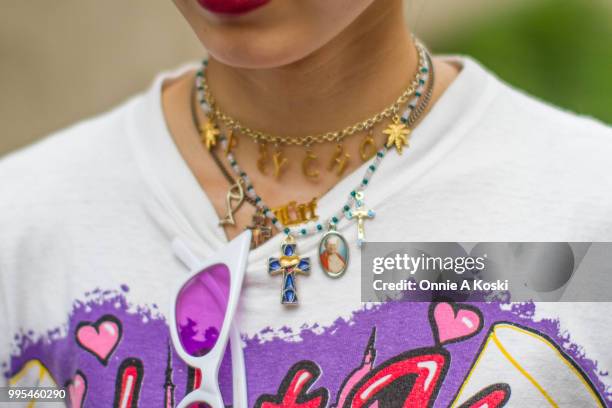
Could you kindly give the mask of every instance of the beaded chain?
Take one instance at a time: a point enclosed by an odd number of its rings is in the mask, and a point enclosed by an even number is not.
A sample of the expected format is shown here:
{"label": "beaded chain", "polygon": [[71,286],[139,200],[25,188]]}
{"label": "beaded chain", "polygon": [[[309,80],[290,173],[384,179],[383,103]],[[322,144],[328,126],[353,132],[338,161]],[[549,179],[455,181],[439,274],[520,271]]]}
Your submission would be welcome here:
{"label": "beaded chain", "polygon": [[[371,178],[390,149],[386,146],[378,150],[374,158],[368,167],[359,185],[351,191],[345,203],[340,209],[324,222],[316,222],[312,221],[293,227],[284,227],[263,200],[256,192],[247,173],[242,170],[230,149],[228,149],[228,140],[224,135],[220,135],[219,139],[223,150],[228,152],[226,157],[234,173],[242,179],[246,188],[246,193],[257,208],[261,210],[264,215],[269,218],[276,229],[283,232],[288,236],[298,235],[307,236],[322,232],[326,224],[331,229],[335,229],[341,220],[346,217],[346,213],[351,209],[357,198],[358,193],[366,190]],[[414,97],[401,116],[402,124],[413,125],[417,121],[429,102],[432,93],[434,77],[433,66],[429,55],[424,48],[420,48],[424,54],[422,58],[425,63],[418,68],[417,81],[418,85],[414,92]],[[211,113],[205,100],[200,99],[200,105],[205,113]]]}
{"label": "beaded chain", "polygon": [[[237,175],[243,179],[246,187],[246,194],[250,196],[254,201],[256,206],[261,210],[266,217],[270,218],[273,225],[277,230],[282,231],[287,235],[295,235],[306,236],[315,234],[323,231],[325,223],[331,227],[335,227],[345,215],[345,212],[350,210],[358,191],[363,191],[367,188],[370,179],[387,153],[388,148],[382,147],[376,154],[376,156],[368,167],[364,176],[359,185],[351,191],[349,197],[343,207],[339,210],[325,222],[316,222],[311,221],[294,227],[284,227],[269,208],[263,201],[261,197],[257,195],[248,175],[240,168],[232,153],[227,154],[227,158],[232,168]],[[223,148],[227,148],[227,139],[223,136],[220,140]]]}

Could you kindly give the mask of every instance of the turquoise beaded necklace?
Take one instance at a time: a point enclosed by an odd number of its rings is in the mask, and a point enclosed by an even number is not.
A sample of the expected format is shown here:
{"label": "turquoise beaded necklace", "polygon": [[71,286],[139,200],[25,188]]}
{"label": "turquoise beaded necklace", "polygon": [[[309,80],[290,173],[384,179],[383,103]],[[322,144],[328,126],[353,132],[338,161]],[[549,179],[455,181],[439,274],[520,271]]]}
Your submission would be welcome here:
{"label": "turquoise beaded necklace", "polygon": [[[359,185],[350,192],[347,200],[341,208],[324,222],[309,222],[292,227],[283,227],[272,211],[257,194],[249,177],[241,168],[228,146],[228,140],[224,135],[220,135],[219,140],[224,151],[229,152],[226,156],[230,166],[236,175],[242,179],[246,188],[246,194],[249,195],[264,215],[270,219],[274,227],[286,235],[301,236],[303,237],[323,232],[325,227],[330,228],[335,228],[351,209],[356,200],[357,192],[363,192],[369,184],[371,178],[388,152],[388,148],[384,147],[378,150],[374,158],[368,167]],[[419,100],[424,94],[426,85],[433,76],[430,59],[423,46],[418,48],[424,64],[420,69],[420,75],[418,79],[419,86],[415,91],[415,96],[401,116],[401,121],[408,125],[415,119],[413,115],[419,106]],[[196,78],[196,87],[199,93],[199,102],[205,114],[209,114],[211,110],[207,102],[200,78],[203,77],[207,61],[204,61],[203,65]]]}
{"label": "turquoise beaded necklace", "polygon": [[[325,225],[329,228],[335,228],[342,219],[350,210],[356,199],[358,192],[363,192],[367,187],[372,176],[378,168],[383,159],[387,153],[388,148],[383,147],[376,153],[375,157],[368,167],[359,185],[351,191],[345,204],[335,213],[324,222],[309,222],[293,227],[283,227],[272,211],[256,193],[252,183],[247,174],[241,168],[231,152],[227,154],[227,159],[234,172],[243,180],[246,187],[246,193],[254,200],[255,204],[272,223],[277,230],[281,231],[286,235],[301,236],[305,237],[311,235],[324,231]],[[227,149],[227,138],[221,135],[220,140],[223,150]]]}
{"label": "turquoise beaded necklace", "polygon": [[[324,222],[311,221],[292,227],[284,227],[256,192],[249,177],[241,168],[228,146],[228,139],[222,133],[219,138],[223,150],[229,153],[226,156],[231,168],[246,186],[246,193],[262,213],[271,220],[274,227],[285,235],[281,248],[281,258],[270,258],[268,262],[268,273],[272,275],[283,274],[283,283],[281,290],[281,303],[287,305],[298,305],[298,299],[295,279],[298,274],[310,274],[311,267],[309,258],[300,258],[296,252],[295,237],[304,237],[323,232],[328,227],[319,245],[319,257],[322,269],[329,277],[337,278],[343,275],[348,266],[348,245],[344,237],[335,230],[343,218],[349,220],[356,219],[358,227],[358,244],[360,248],[365,239],[363,224],[364,220],[375,216],[374,210],[364,210],[364,192],[370,183],[371,178],[388,152],[389,147],[385,146],[378,150],[374,158],[368,166],[360,184],[351,190],[344,205]],[[415,90],[414,97],[399,119],[403,124],[412,125],[416,122],[430,100],[433,87],[434,75],[431,59],[424,47],[420,45],[417,48],[423,65],[419,67],[418,86]],[[336,246],[340,241],[346,250],[339,267],[330,268],[329,263],[323,263],[323,254],[331,240]],[[202,84],[202,79],[208,61],[204,61],[201,68],[196,75],[196,87],[201,108],[206,115],[210,114],[211,109],[207,102]]]}

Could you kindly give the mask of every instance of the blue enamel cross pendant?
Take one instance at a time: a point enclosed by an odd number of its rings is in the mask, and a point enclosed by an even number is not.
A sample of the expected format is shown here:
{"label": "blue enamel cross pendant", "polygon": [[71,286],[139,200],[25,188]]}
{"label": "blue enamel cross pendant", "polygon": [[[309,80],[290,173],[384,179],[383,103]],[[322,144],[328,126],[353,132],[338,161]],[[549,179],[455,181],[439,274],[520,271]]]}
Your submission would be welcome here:
{"label": "blue enamel cross pendant", "polygon": [[281,290],[281,303],[287,305],[298,305],[298,299],[295,277],[299,274],[308,275],[310,272],[310,262],[309,258],[300,258],[296,253],[296,244],[292,236],[289,234],[281,246],[282,254],[280,258],[269,258],[268,265],[268,273],[272,276],[277,275],[282,273],[283,277],[283,282]]}

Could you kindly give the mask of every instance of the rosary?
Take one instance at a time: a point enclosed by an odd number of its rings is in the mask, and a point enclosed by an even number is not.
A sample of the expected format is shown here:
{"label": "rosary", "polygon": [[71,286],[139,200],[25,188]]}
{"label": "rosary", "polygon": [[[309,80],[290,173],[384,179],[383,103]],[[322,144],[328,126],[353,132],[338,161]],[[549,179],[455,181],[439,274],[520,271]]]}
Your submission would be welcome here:
{"label": "rosary", "polygon": [[[220,226],[235,225],[234,214],[245,201],[255,208],[251,224],[247,228],[252,230],[252,249],[273,237],[273,229],[284,233],[280,256],[269,258],[267,271],[271,276],[282,275],[281,303],[285,305],[298,305],[297,275],[308,275],[312,269],[309,257],[300,257],[297,252],[297,238],[322,233],[319,245],[319,263],[324,273],[331,278],[339,278],[346,272],[349,262],[349,246],[346,240],[335,228],[342,219],[355,220],[357,227],[357,244],[360,249],[365,241],[365,223],[375,217],[375,211],[366,207],[364,197],[371,178],[389,151],[394,148],[401,155],[411,132],[430,102],[434,83],[434,74],[431,58],[423,45],[415,41],[419,59],[414,78],[408,87],[393,104],[377,114],[363,121],[338,131],[300,137],[288,137],[272,135],[250,129],[220,110],[208,88],[206,74],[207,60],[197,73],[191,101],[192,116],[201,136],[202,142],[230,185],[226,197],[226,213],[219,221]],[[305,155],[301,164],[303,176],[314,182],[321,176],[316,166],[318,158],[309,147],[314,143],[336,143],[326,169],[341,177],[350,159],[350,154],[344,150],[343,139],[357,133],[366,133],[359,147],[359,155],[363,161],[371,161],[359,185],[350,191],[346,201],[336,212],[324,221],[320,221],[317,212],[317,197],[306,203],[291,201],[285,205],[275,208],[268,207],[257,193],[247,174],[241,169],[232,152],[237,144],[237,135],[251,137],[258,147],[257,169],[263,174],[279,178],[290,163],[289,159],[283,155],[282,146],[294,145],[305,147]],[[371,128],[387,119],[391,121],[382,133],[387,138],[382,147],[378,148]],[[229,173],[218,154],[217,144],[235,176]],[[205,115],[205,120],[200,122],[196,110],[196,99]],[[225,136],[218,127],[221,123],[227,131]],[[269,154],[268,145],[274,146],[273,154]]]}

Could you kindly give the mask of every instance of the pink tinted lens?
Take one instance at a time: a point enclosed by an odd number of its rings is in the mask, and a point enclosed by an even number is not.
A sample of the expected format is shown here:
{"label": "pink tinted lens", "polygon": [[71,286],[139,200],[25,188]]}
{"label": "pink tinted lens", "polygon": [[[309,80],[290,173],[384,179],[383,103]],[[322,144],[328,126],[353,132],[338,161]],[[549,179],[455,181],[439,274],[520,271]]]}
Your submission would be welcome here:
{"label": "pink tinted lens", "polygon": [[176,321],[180,342],[185,351],[192,356],[202,356],[211,351],[216,344],[221,331],[228,303],[230,284],[230,272],[227,266],[223,264],[216,264],[206,268],[195,275],[181,288],[176,300]]}

